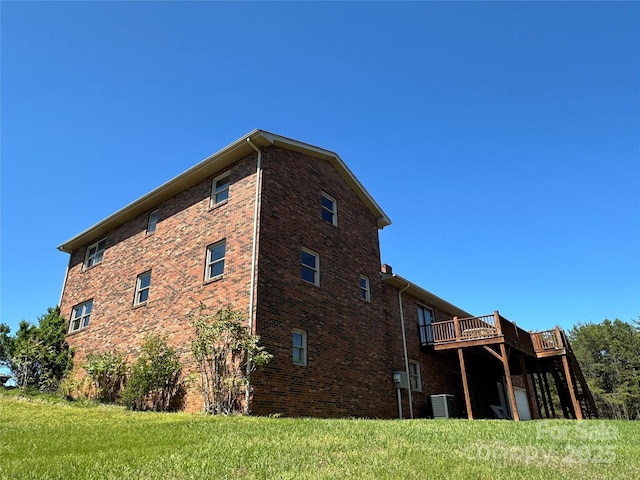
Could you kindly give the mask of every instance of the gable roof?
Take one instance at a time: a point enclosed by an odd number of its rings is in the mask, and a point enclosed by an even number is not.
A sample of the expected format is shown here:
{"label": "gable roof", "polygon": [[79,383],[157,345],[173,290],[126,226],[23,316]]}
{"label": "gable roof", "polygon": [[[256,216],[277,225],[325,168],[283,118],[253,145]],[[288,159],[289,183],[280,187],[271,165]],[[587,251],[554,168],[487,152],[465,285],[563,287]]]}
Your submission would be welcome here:
{"label": "gable roof", "polygon": [[361,200],[377,218],[378,229],[392,224],[390,220],[360,182],[336,153],[262,130],[256,129],[240,138],[179,175],[58,246],[58,250],[69,253],[105,235],[110,231],[179,193],[197,184],[254,151],[247,139],[259,148],[274,145],[329,161]]}

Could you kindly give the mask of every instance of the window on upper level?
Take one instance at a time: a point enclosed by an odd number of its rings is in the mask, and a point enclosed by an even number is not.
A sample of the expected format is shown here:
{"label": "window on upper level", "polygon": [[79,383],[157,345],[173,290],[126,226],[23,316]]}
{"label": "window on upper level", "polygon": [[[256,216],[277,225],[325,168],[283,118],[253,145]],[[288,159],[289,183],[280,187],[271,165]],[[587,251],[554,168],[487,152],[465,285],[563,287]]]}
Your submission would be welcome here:
{"label": "window on upper level", "polygon": [[84,266],[85,270],[101,263],[103,259],[103,255],[106,248],[106,239],[103,239],[89,246],[86,251]]}
{"label": "window on upper level", "polygon": [[409,361],[409,377],[410,387],[411,391],[420,392],[422,391],[421,377],[420,372],[420,367],[418,361]]}
{"label": "window on upper level", "polygon": [[68,332],[71,333],[86,327],[89,325],[90,318],[93,306],[93,300],[89,300],[73,307],[70,320]]}
{"label": "window on upper level", "polygon": [[360,276],[360,297],[368,302],[372,301],[371,300],[370,295],[370,291],[369,278],[365,276]]}
{"label": "window on upper level", "polygon": [[337,203],[335,199],[327,194],[323,192],[322,197],[322,216],[323,220],[337,227]]}
{"label": "window on upper level", "polygon": [[205,282],[223,277],[224,272],[225,258],[226,252],[226,240],[220,241],[207,247],[207,251],[205,275]]}
{"label": "window on upper level", "polygon": [[225,203],[228,199],[229,195],[230,181],[230,172],[227,172],[214,178],[212,186],[211,203],[211,207]]}
{"label": "window on upper level", "polygon": [[420,305],[417,306],[418,312],[418,322],[421,344],[424,345],[432,345],[434,340],[433,337],[432,324],[434,320],[434,315],[433,310],[427,307]]}
{"label": "window on upper level", "polygon": [[151,281],[151,271],[141,274],[137,277],[136,288],[134,300],[134,306],[138,306],[146,304],[148,300],[149,296],[150,287]]}
{"label": "window on upper level", "polygon": [[295,365],[306,366],[307,362],[307,337],[306,332],[299,330],[294,330],[292,333],[292,360]]}
{"label": "window on upper level", "polygon": [[302,279],[306,281],[315,285],[319,285],[319,255],[309,250],[302,248],[301,255],[301,275]]}
{"label": "window on upper level", "polygon": [[157,209],[149,213],[147,228],[146,234],[149,235],[155,232],[158,221],[159,215],[159,210]]}

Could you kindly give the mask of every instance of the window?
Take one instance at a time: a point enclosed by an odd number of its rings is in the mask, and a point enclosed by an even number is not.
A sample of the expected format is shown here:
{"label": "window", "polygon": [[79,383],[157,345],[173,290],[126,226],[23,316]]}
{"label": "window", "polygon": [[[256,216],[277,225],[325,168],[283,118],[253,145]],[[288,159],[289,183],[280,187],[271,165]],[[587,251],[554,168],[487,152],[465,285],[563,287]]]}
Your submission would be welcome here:
{"label": "window", "polygon": [[368,277],[364,276],[360,276],[360,297],[368,302],[370,302],[370,294],[369,281]]}
{"label": "window", "polygon": [[228,198],[229,194],[230,178],[230,172],[227,172],[213,179],[211,202],[212,207],[226,202]]}
{"label": "window", "polygon": [[306,332],[298,330],[294,330],[292,334],[292,359],[294,364],[297,365],[306,366],[307,362],[307,339]]}
{"label": "window", "polygon": [[146,234],[147,232],[147,235],[151,234],[155,232],[159,216],[159,210],[153,210],[149,215],[147,229]]}
{"label": "window", "polygon": [[142,274],[138,276],[136,286],[134,301],[134,306],[143,305],[148,301],[151,279],[151,271]]}
{"label": "window", "polygon": [[92,267],[101,263],[106,246],[106,239],[103,239],[98,242],[89,246],[86,252],[85,263],[84,265],[85,269]]}
{"label": "window", "polygon": [[322,197],[322,216],[323,220],[333,225],[337,226],[337,215],[336,200],[330,196],[323,192]]}
{"label": "window", "polygon": [[422,390],[420,371],[420,367],[418,361],[409,361],[409,375],[410,387],[411,391],[421,392]]}
{"label": "window", "polygon": [[319,255],[303,248],[301,254],[301,273],[302,279],[312,284],[319,285]]}
{"label": "window", "polygon": [[429,308],[425,307],[421,305],[418,305],[418,323],[420,335],[421,345],[431,345],[434,341],[433,337],[432,324],[434,317],[433,311]]}
{"label": "window", "polygon": [[226,240],[223,240],[207,247],[206,269],[205,274],[205,281],[213,280],[221,277],[224,273],[224,268],[226,248]]}
{"label": "window", "polygon": [[90,317],[92,311],[93,303],[93,299],[88,301],[77,305],[72,309],[71,319],[69,325],[69,333],[73,332],[86,327],[89,325]]}

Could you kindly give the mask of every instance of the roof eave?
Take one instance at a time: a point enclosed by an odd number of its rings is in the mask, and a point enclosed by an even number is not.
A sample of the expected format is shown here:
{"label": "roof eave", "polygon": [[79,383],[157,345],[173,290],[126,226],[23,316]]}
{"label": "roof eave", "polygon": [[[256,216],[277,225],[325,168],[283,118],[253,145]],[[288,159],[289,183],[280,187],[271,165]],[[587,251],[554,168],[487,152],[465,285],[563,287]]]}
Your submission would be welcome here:
{"label": "roof eave", "polygon": [[460,318],[466,318],[473,317],[473,315],[430,292],[410,281],[396,274],[381,273],[381,277],[384,282],[396,288],[401,289],[407,287],[406,291],[411,295],[425,302],[426,304],[437,307]]}
{"label": "roof eave", "polygon": [[105,235],[116,227],[149,210],[164,201],[205,179],[246,155],[250,154],[254,151],[247,141],[249,138],[257,147],[264,147],[270,145],[277,145],[330,161],[359,197],[376,216],[378,228],[383,228],[392,222],[336,153],[262,130],[255,129],[222,149],[206,158],[194,166],[153,190],[58,246],[58,250],[69,253]]}

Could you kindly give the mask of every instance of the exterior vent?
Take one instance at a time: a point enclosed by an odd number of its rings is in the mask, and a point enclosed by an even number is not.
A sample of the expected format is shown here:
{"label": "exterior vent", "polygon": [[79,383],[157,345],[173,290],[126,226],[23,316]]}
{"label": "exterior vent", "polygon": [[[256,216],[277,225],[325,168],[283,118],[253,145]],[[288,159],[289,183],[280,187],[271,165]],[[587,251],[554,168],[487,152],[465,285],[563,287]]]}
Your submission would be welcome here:
{"label": "exterior vent", "polygon": [[455,403],[454,396],[450,394],[439,394],[437,395],[431,395],[431,399],[433,414],[433,418],[437,419],[444,418],[451,418],[456,416],[455,411]]}

